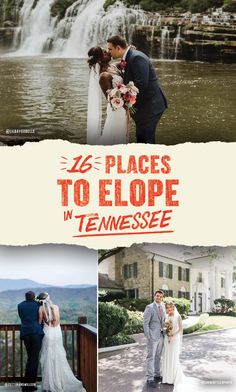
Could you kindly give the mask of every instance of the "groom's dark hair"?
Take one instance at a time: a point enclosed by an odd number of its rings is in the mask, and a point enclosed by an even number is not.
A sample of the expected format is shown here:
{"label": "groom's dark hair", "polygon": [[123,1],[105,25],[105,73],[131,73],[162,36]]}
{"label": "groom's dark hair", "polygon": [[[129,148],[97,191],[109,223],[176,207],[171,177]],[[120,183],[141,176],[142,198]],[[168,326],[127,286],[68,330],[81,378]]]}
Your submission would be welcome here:
{"label": "groom's dark hair", "polygon": [[160,289],[159,289],[155,291],[154,295],[156,295],[158,293],[162,294],[164,297],[164,291]]}
{"label": "groom's dark hair", "polygon": [[35,293],[32,291],[28,291],[30,292],[26,292],[25,295],[25,299],[29,301],[32,300],[36,299],[35,298]]}
{"label": "groom's dark hair", "polygon": [[107,40],[107,42],[112,44],[114,47],[119,46],[124,49],[127,47],[127,43],[125,39],[118,35],[115,35],[111,37]]}

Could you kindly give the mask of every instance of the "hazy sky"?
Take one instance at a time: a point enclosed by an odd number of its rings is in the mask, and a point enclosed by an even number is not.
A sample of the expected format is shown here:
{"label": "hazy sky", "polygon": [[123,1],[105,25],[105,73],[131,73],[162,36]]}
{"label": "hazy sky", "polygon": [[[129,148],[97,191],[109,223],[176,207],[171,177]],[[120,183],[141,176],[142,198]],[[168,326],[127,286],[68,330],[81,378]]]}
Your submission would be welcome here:
{"label": "hazy sky", "polygon": [[40,283],[56,285],[81,284],[97,284],[97,252],[84,247],[68,245],[41,245],[37,246],[16,247],[10,246],[0,246],[0,278],[17,279],[31,279]]}

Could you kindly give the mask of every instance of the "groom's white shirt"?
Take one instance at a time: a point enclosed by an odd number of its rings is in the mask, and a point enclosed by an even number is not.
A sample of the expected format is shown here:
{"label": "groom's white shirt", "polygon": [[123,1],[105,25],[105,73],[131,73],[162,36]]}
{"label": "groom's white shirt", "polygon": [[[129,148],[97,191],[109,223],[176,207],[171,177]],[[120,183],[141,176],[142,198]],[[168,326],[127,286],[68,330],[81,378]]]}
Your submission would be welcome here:
{"label": "groom's white shirt", "polygon": [[128,51],[130,50],[131,46],[129,45],[124,54],[122,58],[123,61],[125,61],[127,56]]}

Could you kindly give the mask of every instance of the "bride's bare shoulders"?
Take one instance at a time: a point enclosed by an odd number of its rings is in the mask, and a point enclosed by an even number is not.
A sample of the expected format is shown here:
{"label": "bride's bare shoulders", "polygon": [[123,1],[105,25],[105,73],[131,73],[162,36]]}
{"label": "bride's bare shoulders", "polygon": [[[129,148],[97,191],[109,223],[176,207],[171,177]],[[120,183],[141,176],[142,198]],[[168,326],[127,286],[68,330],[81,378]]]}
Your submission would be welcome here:
{"label": "bride's bare shoulders", "polygon": [[111,73],[110,73],[106,71],[100,73],[99,83],[104,94],[107,98],[107,91],[112,88],[112,77]]}

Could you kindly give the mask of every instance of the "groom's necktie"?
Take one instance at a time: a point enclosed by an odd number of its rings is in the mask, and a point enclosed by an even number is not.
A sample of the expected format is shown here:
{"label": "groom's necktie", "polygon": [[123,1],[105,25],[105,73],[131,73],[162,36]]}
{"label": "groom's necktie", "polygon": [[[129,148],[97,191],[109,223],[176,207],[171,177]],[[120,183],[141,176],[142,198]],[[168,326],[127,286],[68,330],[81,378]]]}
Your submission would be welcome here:
{"label": "groom's necktie", "polygon": [[158,305],[158,313],[161,320],[162,322],[163,316],[163,310],[161,305]]}

